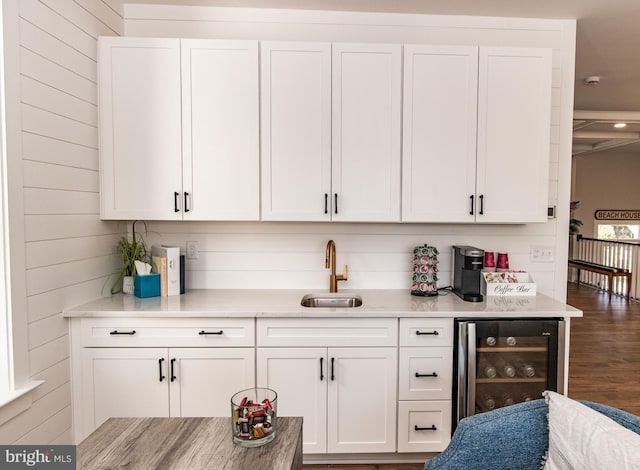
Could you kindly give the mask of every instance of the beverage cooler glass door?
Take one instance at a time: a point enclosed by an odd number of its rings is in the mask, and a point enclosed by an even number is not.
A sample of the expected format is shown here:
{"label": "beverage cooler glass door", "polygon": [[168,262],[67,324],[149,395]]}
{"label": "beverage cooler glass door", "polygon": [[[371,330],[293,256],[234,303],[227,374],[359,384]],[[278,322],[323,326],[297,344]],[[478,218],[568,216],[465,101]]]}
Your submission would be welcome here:
{"label": "beverage cooler glass door", "polygon": [[462,418],[513,404],[540,398],[544,389],[564,393],[564,351],[565,321],[556,319],[530,319],[525,320],[457,320],[458,345],[457,352],[457,400],[455,424]]}

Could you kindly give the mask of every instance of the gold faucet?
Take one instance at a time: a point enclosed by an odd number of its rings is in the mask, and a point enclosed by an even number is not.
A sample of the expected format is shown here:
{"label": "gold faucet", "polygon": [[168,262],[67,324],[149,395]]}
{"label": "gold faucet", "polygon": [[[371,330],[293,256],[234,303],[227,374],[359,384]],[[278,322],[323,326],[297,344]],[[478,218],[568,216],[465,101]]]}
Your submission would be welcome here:
{"label": "gold faucet", "polygon": [[337,275],[336,272],[336,249],[335,244],[333,240],[329,240],[326,247],[326,259],[325,268],[331,268],[330,283],[330,292],[334,293],[338,292],[338,281],[347,280],[348,278],[348,265],[345,265],[345,273]]}

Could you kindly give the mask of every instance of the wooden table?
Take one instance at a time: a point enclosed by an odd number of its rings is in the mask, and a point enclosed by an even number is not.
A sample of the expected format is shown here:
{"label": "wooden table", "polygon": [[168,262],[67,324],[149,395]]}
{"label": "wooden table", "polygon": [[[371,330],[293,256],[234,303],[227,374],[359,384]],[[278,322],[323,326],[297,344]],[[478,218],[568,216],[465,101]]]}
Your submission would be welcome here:
{"label": "wooden table", "polygon": [[83,470],[99,470],[125,468],[129,470],[144,469],[196,470],[200,469],[233,470],[261,469],[280,470],[302,469],[302,417],[277,417],[277,435],[272,442],[257,448],[244,448],[233,444],[231,432],[231,418],[110,418],[77,446],[77,468]]}

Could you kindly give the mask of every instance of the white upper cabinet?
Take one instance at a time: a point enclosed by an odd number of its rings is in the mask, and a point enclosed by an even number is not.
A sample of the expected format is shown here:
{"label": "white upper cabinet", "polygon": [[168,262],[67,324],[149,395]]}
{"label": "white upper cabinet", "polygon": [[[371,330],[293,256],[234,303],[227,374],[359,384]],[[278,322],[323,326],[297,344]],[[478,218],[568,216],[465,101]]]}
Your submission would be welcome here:
{"label": "white upper cabinet", "polygon": [[547,222],[551,97],[551,77],[552,65],[550,49],[519,48],[480,48],[479,67],[477,193],[481,199],[483,214],[477,216],[477,222],[495,223],[508,222]]}
{"label": "white upper cabinet", "polygon": [[288,220],[313,221],[330,220],[328,207],[331,182],[331,45],[327,43],[299,43],[261,42],[261,78],[262,220]]}
{"label": "white upper cabinet", "polygon": [[347,221],[400,221],[401,121],[401,87],[402,57],[400,45],[371,44],[332,44],[332,220]]}
{"label": "white upper cabinet", "polygon": [[103,37],[99,41],[101,194],[101,219],[190,220],[259,220],[258,67],[257,41],[184,40],[148,38]]}
{"label": "white upper cabinet", "polygon": [[551,50],[544,49],[426,46],[405,46],[403,166],[403,221],[432,222],[523,223],[547,221],[548,179],[551,101]]}
{"label": "white upper cabinet", "polygon": [[302,43],[263,42],[261,46],[262,202],[262,218],[268,220],[329,221],[398,221],[400,212],[401,45]]}
{"label": "white upper cabinet", "polygon": [[258,43],[253,41],[195,40],[181,40],[182,76],[183,187],[184,220],[259,220],[259,180]]}
{"label": "white upper cabinet", "polygon": [[448,46],[405,45],[404,53],[403,186],[402,218],[406,222],[474,222],[474,215],[471,209],[471,196],[475,194],[476,162],[478,47]]}
{"label": "white upper cabinet", "polygon": [[180,41],[176,39],[101,37],[99,41],[99,99],[101,206],[101,219],[181,219],[181,212],[174,212],[174,205],[179,203],[179,197],[174,197],[174,191],[180,193],[182,185],[181,136]]}
{"label": "white upper cabinet", "polygon": [[400,44],[359,44],[299,42],[261,42],[259,52],[258,41],[100,37],[99,60],[101,218],[132,220],[237,220],[492,223],[526,223],[547,221],[551,99],[551,50],[540,48],[404,45],[404,77]]}

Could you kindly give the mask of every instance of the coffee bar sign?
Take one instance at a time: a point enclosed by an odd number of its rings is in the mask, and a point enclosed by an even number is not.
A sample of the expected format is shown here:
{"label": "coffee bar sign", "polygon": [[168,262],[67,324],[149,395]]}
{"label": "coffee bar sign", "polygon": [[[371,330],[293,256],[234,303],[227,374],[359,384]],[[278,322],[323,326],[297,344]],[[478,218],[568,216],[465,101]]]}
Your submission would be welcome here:
{"label": "coffee bar sign", "polygon": [[596,220],[604,220],[627,221],[640,221],[640,210],[596,210],[594,216]]}

